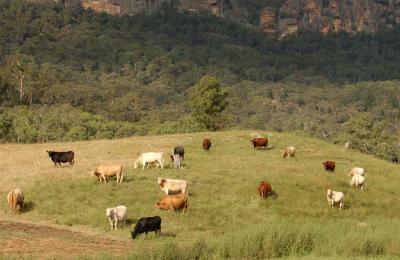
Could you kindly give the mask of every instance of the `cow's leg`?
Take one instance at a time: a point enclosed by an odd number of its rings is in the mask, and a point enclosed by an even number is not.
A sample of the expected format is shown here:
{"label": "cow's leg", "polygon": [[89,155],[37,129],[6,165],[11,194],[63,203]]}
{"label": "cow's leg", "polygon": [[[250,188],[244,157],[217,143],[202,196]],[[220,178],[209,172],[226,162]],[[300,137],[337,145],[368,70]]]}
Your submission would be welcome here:
{"label": "cow's leg", "polygon": [[123,174],[121,173],[119,181],[121,184],[123,179]]}
{"label": "cow's leg", "polygon": [[104,182],[107,183],[107,177],[105,176],[103,176]]}

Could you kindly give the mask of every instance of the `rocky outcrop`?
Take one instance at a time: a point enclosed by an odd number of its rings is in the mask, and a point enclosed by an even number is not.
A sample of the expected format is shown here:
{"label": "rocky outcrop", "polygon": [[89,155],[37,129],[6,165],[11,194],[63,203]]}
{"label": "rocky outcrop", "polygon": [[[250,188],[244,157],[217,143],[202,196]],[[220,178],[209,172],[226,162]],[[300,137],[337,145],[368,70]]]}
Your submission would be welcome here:
{"label": "rocky outcrop", "polygon": [[73,1],[79,1],[84,8],[90,8],[100,12],[105,12],[114,15],[145,13],[149,14],[160,8],[165,4],[175,6],[179,9],[195,13],[207,13],[218,17],[222,17],[235,20],[248,25],[254,24],[254,15],[259,15],[258,29],[271,36],[276,36],[280,38],[297,32],[300,30],[314,30],[322,33],[337,32],[344,31],[350,33],[356,33],[360,32],[373,33],[386,28],[393,28],[400,23],[400,0],[284,0],[283,4],[279,7],[266,7],[258,11],[246,6],[246,1],[232,0],[27,0],[34,2],[54,1],[58,2],[67,3]]}

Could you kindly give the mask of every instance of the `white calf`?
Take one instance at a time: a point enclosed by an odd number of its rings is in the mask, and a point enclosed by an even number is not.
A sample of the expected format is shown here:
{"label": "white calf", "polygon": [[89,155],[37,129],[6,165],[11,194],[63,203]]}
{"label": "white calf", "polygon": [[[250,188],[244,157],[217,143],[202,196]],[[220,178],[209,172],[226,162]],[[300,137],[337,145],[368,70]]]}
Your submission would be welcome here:
{"label": "white calf", "polygon": [[170,193],[168,192],[179,193],[184,193],[184,195],[187,191],[187,181],[183,180],[167,179],[160,177],[158,177],[158,183],[160,187],[160,189],[166,193],[167,196]]}
{"label": "white calf", "polygon": [[126,207],[121,205],[113,208],[107,208],[106,211],[106,215],[108,218],[110,222],[112,230],[114,229],[118,229],[118,225],[123,222],[123,226],[125,227],[126,223],[127,212],[127,208]]}
{"label": "white calf", "polygon": [[135,162],[134,165],[135,170],[141,164],[144,170],[145,166],[147,170],[149,168],[148,164],[155,163],[156,163],[156,168],[161,167],[162,170],[164,165],[163,157],[163,153],[161,152],[149,152],[145,153],[142,153]]}
{"label": "white calf", "polygon": [[332,209],[334,206],[334,204],[339,204],[339,209],[343,209],[344,205],[344,195],[342,192],[332,191],[331,189],[327,189],[327,199],[328,203],[331,207]]}
{"label": "white calf", "polygon": [[356,188],[361,188],[361,190],[364,190],[365,178],[364,176],[360,175],[356,175],[352,176],[352,177],[350,181],[350,185],[353,186],[358,187]]}

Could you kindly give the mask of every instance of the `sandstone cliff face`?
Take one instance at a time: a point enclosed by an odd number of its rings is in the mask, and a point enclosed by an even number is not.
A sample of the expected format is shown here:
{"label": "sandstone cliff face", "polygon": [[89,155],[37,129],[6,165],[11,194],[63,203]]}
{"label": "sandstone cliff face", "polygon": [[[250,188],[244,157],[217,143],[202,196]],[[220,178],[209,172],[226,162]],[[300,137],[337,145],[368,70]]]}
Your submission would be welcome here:
{"label": "sandstone cliff face", "polygon": [[[280,38],[297,32],[300,30],[314,30],[323,33],[344,31],[350,33],[364,32],[369,33],[373,33],[383,29],[389,29],[400,23],[400,0],[284,0],[283,4],[278,8],[268,7],[258,11],[259,16],[258,29],[271,36],[275,36]],[[244,1],[234,0],[46,0],[59,2],[80,1],[84,8],[90,8],[100,12],[105,12],[114,15],[145,13],[149,14],[160,8],[165,4],[170,5],[174,4],[178,9],[196,13],[207,13],[219,17],[229,18],[249,25],[250,12]],[[27,0],[34,2],[47,1],[45,0]]]}

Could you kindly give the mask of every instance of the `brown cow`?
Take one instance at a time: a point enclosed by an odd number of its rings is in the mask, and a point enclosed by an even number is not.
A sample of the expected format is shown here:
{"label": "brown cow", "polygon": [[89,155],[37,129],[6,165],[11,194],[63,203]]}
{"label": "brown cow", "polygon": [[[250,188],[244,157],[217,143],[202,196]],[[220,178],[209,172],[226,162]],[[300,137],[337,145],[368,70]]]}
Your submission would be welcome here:
{"label": "brown cow", "polygon": [[180,193],[182,194],[170,195],[165,196],[156,204],[156,208],[164,210],[168,210],[168,211],[172,209],[177,210],[183,210],[184,214],[187,209],[188,199],[187,192],[186,194]]}
{"label": "brown cow", "polygon": [[333,161],[329,161],[329,160],[322,163],[323,164],[326,171],[329,171],[334,172],[335,168],[335,162]]}
{"label": "brown cow", "polygon": [[266,151],[268,144],[268,138],[253,138],[255,139],[251,139],[250,142],[252,142],[254,147],[254,149],[259,148],[265,147],[264,148]]}
{"label": "brown cow", "polygon": [[208,138],[204,138],[203,141],[202,145],[204,150],[208,151],[210,149],[211,145],[211,140]]}
{"label": "brown cow", "polygon": [[18,205],[20,206],[20,210],[22,210],[24,206],[24,195],[20,188],[16,188],[8,193],[7,198],[8,203],[11,208],[13,213],[15,213],[16,206]]}
{"label": "brown cow", "polygon": [[258,190],[260,197],[265,198],[267,198],[270,194],[271,196],[272,189],[270,184],[266,181],[262,181],[259,186],[258,189]]}

